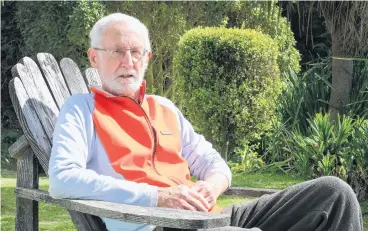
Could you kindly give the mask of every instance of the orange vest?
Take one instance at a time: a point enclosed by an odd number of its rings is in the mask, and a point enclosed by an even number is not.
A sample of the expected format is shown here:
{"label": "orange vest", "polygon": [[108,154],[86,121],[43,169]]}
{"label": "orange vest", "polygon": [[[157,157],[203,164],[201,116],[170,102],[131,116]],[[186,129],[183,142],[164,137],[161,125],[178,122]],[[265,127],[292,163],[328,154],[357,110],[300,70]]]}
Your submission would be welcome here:
{"label": "orange vest", "polygon": [[140,104],[128,97],[115,97],[91,87],[92,92],[95,93],[95,109],[93,115],[93,119],[96,131],[114,170],[128,180],[140,183],[145,183],[161,187],[168,187],[183,184],[191,186],[190,174],[187,162],[181,155],[181,136],[177,117],[171,109],[161,105],[152,97],[143,98]]}
{"label": "orange vest", "polygon": [[[94,106],[93,119],[96,132],[106,152],[110,162],[115,172],[122,175],[125,179],[139,183],[144,183],[161,187],[169,187],[184,184],[190,187],[194,184],[191,180],[190,172],[187,161],[181,155],[181,136],[178,119],[171,109],[158,103],[154,97],[145,97],[140,97],[140,104],[129,97],[116,97],[92,87],[91,90],[95,95],[94,100]],[[220,212],[222,209],[216,206],[209,211]],[[144,90],[141,86],[140,95],[144,96]]]}

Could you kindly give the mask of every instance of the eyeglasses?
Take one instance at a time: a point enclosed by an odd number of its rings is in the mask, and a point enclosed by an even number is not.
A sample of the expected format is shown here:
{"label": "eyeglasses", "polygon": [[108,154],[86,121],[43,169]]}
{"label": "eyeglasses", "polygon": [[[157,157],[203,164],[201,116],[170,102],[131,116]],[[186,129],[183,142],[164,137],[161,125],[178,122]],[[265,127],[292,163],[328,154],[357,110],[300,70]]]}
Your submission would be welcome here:
{"label": "eyeglasses", "polygon": [[97,48],[94,47],[92,48],[101,51],[103,51],[109,54],[109,56],[115,59],[122,59],[126,54],[129,49],[132,59],[132,61],[135,63],[141,60],[142,58],[148,50],[146,49],[142,49],[136,48],[120,50],[111,50],[99,48]]}

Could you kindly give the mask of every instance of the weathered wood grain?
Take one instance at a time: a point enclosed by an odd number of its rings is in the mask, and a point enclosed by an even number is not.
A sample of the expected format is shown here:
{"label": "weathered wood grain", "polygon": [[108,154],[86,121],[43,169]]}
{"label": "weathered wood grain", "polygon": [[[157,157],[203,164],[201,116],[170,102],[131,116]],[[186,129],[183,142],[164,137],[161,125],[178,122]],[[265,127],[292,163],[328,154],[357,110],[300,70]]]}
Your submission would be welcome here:
{"label": "weathered wood grain", "polygon": [[71,93],[71,94],[80,93],[88,93],[89,91],[87,87],[87,85],[81,72],[79,68],[75,62],[72,59],[68,58],[63,58],[60,62],[60,66],[65,79]]}
{"label": "weathered wood grain", "polygon": [[99,74],[97,70],[98,69],[92,68],[88,68],[87,70],[86,68],[85,74],[88,86],[89,87],[93,86],[96,87],[100,87],[102,86]]}
{"label": "weathered wood grain", "polygon": [[266,194],[272,194],[280,191],[282,190],[272,189],[268,189],[250,188],[232,187],[223,193],[226,195],[233,195],[243,197],[259,197]]}
{"label": "weathered wood grain", "polygon": [[44,191],[17,187],[15,191],[16,196],[39,201],[42,201],[53,204],[73,210],[104,217],[129,222],[149,224],[165,227],[189,229],[209,228],[222,227],[230,224],[230,215],[226,214],[220,214],[206,213],[194,211],[171,209],[167,208],[145,207],[119,204],[101,201],[83,200],[54,199],[49,196],[48,192]]}
{"label": "weathered wood grain", "polygon": [[231,226],[228,226],[224,227],[215,228],[205,229],[200,229],[197,231],[261,231],[261,230],[257,228],[252,228],[248,229],[237,227]]}
{"label": "weathered wood grain", "polygon": [[21,60],[23,64],[16,64],[12,69],[13,78],[16,76],[20,78],[27,93],[30,102],[33,106],[40,121],[47,134],[51,134],[48,139],[51,141],[55,122],[56,122],[59,111],[42,75],[37,65],[34,61],[27,57],[26,57]]}
{"label": "weathered wood grain", "polygon": [[46,80],[49,86],[51,92],[54,97],[54,98],[59,109],[61,108],[65,101],[70,95],[70,93],[62,74],[59,67],[57,62],[54,57],[50,54],[46,53],[40,53],[36,55]]}
{"label": "weathered wood grain", "polygon": [[12,158],[18,159],[21,155],[25,153],[26,150],[30,148],[28,141],[24,135],[20,136],[17,141],[8,148],[9,153]]}
{"label": "weathered wood grain", "polygon": [[[39,219],[38,214],[38,202],[36,201],[24,198],[16,197],[16,212],[15,231],[25,231],[23,230],[31,231],[38,231],[38,223]],[[38,163],[36,158],[33,154],[32,150],[29,147],[25,152],[17,161],[17,187],[21,187],[34,189],[38,189]]]}
{"label": "weathered wood grain", "polygon": [[[230,226],[226,226],[224,227],[220,227],[205,229],[185,229],[185,231],[261,231],[261,230],[256,228],[248,229],[238,227]],[[167,228],[160,227],[156,227],[153,231],[183,231],[183,229]]]}
{"label": "weathered wood grain", "polygon": [[49,155],[51,150],[51,146],[48,137],[43,128],[36,114],[35,110],[33,106],[30,102],[29,97],[20,79],[17,77],[10,81],[9,86],[10,95],[12,102],[14,108],[20,124],[22,128],[23,132],[39,161],[44,170],[47,171],[49,163]]}

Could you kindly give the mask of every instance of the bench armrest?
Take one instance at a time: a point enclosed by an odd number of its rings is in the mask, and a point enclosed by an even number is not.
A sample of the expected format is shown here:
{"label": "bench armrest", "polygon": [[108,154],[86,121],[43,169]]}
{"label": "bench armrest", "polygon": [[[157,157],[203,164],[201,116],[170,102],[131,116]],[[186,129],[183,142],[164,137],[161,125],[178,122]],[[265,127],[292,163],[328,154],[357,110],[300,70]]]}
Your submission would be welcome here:
{"label": "bench armrest", "polygon": [[45,202],[63,207],[67,209],[89,214],[101,217],[136,223],[149,224],[164,227],[187,229],[204,229],[228,226],[230,223],[230,215],[226,214],[218,214],[184,210],[166,208],[148,207],[136,206],[100,201],[87,200],[53,199],[48,192],[42,190],[16,187],[15,192],[16,196],[32,200]]}
{"label": "bench armrest", "polygon": [[14,158],[18,159],[21,155],[22,154],[29,148],[30,148],[30,144],[29,144],[27,139],[26,139],[25,135],[22,135],[15,143],[10,146],[8,150],[11,157]]}

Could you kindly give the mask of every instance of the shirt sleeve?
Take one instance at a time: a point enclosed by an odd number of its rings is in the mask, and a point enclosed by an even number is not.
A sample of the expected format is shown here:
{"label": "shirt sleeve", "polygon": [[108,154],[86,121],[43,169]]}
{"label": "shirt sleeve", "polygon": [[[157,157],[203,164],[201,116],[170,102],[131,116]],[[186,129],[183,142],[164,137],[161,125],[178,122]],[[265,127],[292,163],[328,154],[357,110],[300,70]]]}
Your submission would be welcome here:
{"label": "shirt sleeve", "polygon": [[205,180],[209,177],[216,172],[224,174],[227,177],[229,188],[231,184],[232,176],[230,169],[226,163],[222,158],[218,152],[213,148],[211,143],[206,140],[203,136],[195,132],[192,126],[188,120],[179,111],[179,118],[181,125],[182,149],[182,155],[188,162],[191,174],[201,180]]}
{"label": "shirt sleeve", "polygon": [[73,95],[64,105],[59,114],[53,136],[53,143],[49,165],[49,193],[54,198],[86,199],[107,201],[117,203],[145,206],[157,206],[157,187],[142,183],[137,183],[98,174],[94,171],[86,168],[88,160],[91,156],[91,146],[93,130],[93,124],[91,112],[85,97],[78,97],[78,95]]}

